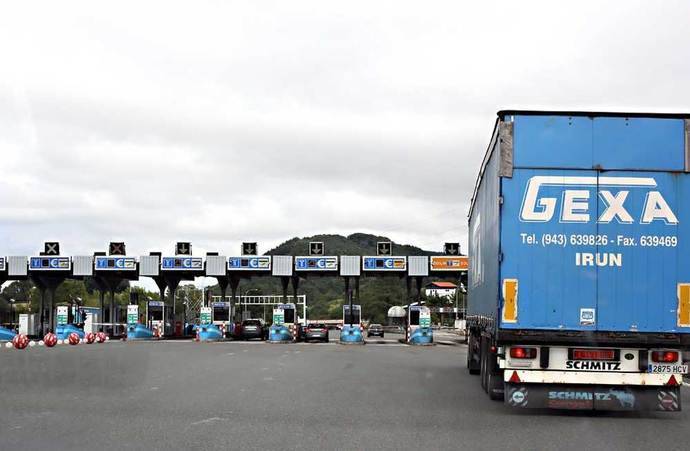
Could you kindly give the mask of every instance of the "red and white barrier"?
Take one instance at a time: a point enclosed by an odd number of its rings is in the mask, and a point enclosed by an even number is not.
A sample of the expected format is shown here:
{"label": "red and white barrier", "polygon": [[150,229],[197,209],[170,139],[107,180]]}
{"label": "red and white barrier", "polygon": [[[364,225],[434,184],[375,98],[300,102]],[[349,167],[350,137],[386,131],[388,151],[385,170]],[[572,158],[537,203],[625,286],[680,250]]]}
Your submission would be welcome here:
{"label": "red and white barrier", "polygon": [[48,347],[53,347],[57,344],[58,340],[56,335],[50,332],[44,336],[44,337],[43,341],[45,346]]}
{"label": "red and white barrier", "polygon": [[13,337],[12,341],[12,345],[13,345],[15,349],[24,349],[29,345],[29,341],[30,341],[26,335],[22,334],[18,334]]}
{"label": "red and white barrier", "polygon": [[80,343],[80,339],[79,335],[75,332],[73,332],[68,335],[68,340],[67,340],[70,345],[76,345]]}

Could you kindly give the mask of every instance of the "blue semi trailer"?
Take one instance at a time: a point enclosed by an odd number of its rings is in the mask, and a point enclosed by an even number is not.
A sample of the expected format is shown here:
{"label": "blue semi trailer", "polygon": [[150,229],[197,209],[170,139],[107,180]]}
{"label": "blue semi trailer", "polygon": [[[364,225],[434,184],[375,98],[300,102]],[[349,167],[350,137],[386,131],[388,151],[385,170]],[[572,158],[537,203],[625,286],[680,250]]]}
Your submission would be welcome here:
{"label": "blue semi trailer", "polygon": [[476,183],[469,215],[469,280],[468,316],[469,342],[467,364],[470,373],[480,375],[481,385],[491,398],[515,407],[572,409],[680,411],[681,407],[680,387],[687,369],[681,353],[690,345],[690,115],[570,112],[500,111]]}

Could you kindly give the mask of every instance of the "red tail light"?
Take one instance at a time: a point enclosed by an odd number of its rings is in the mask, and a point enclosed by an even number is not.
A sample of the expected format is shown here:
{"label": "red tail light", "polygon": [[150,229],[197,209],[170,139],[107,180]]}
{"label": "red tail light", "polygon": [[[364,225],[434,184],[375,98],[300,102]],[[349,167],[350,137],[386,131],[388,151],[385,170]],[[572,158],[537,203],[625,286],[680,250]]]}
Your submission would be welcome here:
{"label": "red tail light", "polygon": [[678,361],[679,355],[678,351],[652,351],[652,361],[659,363],[673,363]]}
{"label": "red tail light", "polygon": [[520,347],[510,347],[510,357],[517,359],[532,359],[536,358],[537,352],[536,348]]}

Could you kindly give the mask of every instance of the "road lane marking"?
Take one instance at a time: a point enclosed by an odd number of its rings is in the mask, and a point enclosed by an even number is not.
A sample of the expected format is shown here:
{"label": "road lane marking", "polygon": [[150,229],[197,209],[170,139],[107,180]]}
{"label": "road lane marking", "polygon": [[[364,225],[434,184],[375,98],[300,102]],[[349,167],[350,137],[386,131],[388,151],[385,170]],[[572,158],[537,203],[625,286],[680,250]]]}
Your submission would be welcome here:
{"label": "road lane marking", "polygon": [[218,421],[227,421],[227,419],[218,417],[213,417],[205,419],[195,422],[191,423],[192,426],[210,423]]}

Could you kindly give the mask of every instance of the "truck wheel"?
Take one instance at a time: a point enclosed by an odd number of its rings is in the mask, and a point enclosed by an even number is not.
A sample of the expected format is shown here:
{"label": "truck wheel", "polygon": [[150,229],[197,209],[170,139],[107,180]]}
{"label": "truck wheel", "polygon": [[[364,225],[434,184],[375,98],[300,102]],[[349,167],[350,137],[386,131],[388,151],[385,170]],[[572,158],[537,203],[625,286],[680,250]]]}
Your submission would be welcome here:
{"label": "truck wheel", "polygon": [[492,374],[491,371],[487,371],[488,385],[488,394],[490,399],[496,401],[504,401],[504,383],[503,379],[502,374]]}
{"label": "truck wheel", "polygon": [[469,341],[467,349],[467,362],[466,364],[470,375],[476,375],[480,374],[480,365],[477,359],[475,359],[474,350],[475,345],[476,341],[476,338],[473,333],[469,338]]}
{"label": "truck wheel", "polygon": [[486,341],[482,336],[480,339],[480,357],[479,355],[480,363],[480,374],[481,386],[484,391],[488,393],[487,387],[488,381],[487,375],[488,371],[487,364],[487,358]]}

